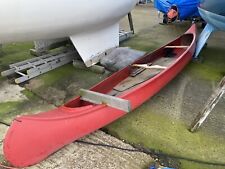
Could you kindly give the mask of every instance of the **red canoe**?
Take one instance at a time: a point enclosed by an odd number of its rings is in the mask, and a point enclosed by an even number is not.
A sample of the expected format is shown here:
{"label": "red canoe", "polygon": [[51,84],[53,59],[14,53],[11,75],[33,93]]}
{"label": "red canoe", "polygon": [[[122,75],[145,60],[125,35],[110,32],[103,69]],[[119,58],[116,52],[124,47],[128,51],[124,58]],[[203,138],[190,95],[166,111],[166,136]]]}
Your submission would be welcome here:
{"label": "red canoe", "polygon": [[4,140],[4,146],[3,148],[5,157],[13,166],[24,167],[35,164],[43,160],[64,146],[110,123],[127,114],[127,112],[131,111],[138,107],[159,91],[180,72],[191,59],[195,51],[196,39],[196,26],[194,24],[186,33],[175,40],[160,48],[152,53],[147,54],[133,64],[128,66],[120,71],[115,73],[89,90],[81,90],[81,96],[76,98],[62,106],[49,112],[45,112],[34,115],[28,115],[19,117],[14,120],[7,133]]}

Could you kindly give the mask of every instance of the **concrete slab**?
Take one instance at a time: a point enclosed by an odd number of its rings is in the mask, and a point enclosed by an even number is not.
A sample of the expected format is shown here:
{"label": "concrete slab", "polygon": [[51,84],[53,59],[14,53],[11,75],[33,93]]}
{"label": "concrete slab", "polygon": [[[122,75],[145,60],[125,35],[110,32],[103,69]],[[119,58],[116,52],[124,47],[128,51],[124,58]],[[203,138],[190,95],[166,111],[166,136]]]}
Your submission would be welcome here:
{"label": "concrete slab", "polygon": [[17,85],[8,83],[7,81],[3,82],[2,81],[0,88],[0,101],[1,103],[5,102],[22,101],[26,100],[28,98],[20,92],[26,88],[23,88]]}
{"label": "concrete slab", "polygon": [[[151,157],[143,153],[131,152],[120,150],[110,148],[102,146],[96,146],[80,143],[74,142],[51,156],[46,160],[39,164],[29,168],[32,169],[44,169],[48,168],[55,169],[104,169],[126,169],[130,168],[135,169],[145,168],[149,165],[152,160]],[[105,145],[109,145],[131,150],[135,149],[133,147],[101,131],[95,132],[80,140],[85,142],[98,144]]]}

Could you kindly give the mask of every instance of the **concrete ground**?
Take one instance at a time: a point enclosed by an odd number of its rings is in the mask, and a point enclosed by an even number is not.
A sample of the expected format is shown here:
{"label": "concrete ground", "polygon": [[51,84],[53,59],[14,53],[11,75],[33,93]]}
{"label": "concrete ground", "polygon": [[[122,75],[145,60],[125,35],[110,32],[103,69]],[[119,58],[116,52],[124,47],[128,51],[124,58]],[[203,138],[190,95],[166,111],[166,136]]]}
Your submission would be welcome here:
{"label": "concrete ground", "polygon": [[[45,168],[54,169],[107,169],[118,169],[116,168],[125,169],[131,168],[134,169],[147,168],[152,160],[150,156],[143,153],[132,152],[115,149],[102,146],[90,145],[87,144],[74,142],[51,156],[46,160],[39,164],[29,168],[32,169],[47,169]],[[124,143],[124,142],[113,137],[101,131],[96,132],[85,137],[80,140],[82,141],[90,143],[109,145],[114,146],[125,149],[134,150],[134,148],[128,144]]]}
{"label": "concrete ground", "polygon": [[[202,108],[207,99],[218,82],[225,74],[225,59],[224,55],[225,49],[224,43],[225,37],[223,32],[217,32],[211,36],[207,46],[201,54],[201,61],[190,63],[183,72],[159,93],[138,109],[120,120],[104,128],[105,131],[118,138],[136,146],[141,146],[153,150],[158,154],[167,154],[167,156],[159,156],[161,162],[169,166],[183,169],[225,168],[225,105],[225,97],[221,100],[204,124],[198,133],[191,134],[187,129],[193,119]],[[10,85],[11,82],[5,78],[0,77],[0,115],[3,122],[10,123],[15,116],[22,114],[35,113],[51,109],[64,103],[75,96],[79,88],[88,88],[100,81],[104,79],[107,75],[99,75],[92,72],[76,69],[71,65],[67,65],[36,78],[24,84],[20,88],[16,85]],[[126,169],[135,168],[147,168],[152,160],[152,158],[142,153],[137,153],[123,152],[102,147],[90,146],[77,143],[73,143],[56,153],[40,164],[30,168],[97,168],[101,169],[110,168],[122,168]],[[152,51],[162,45],[182,34],[189,28],[191,22],[185,22],[168,25],[160,25],[161,20],[156,12],[151,5],[149,6],[137,6],[133,12],[133,17],[136,35],[131,39],[121,44],[121,46],[127,46],[144,51]],[[24,43],[4,45],[0,58],[0,71],[7,69],[7,65],[31,57],[27,51],[32,47],[32,43]],[[119,140],[100,131],[81,139],[83,140],[98,143],[108,144],[128,148],[133,148],[129,145],[124,143]],[[8,127],[0,124],[0,140],[2,140]],[[121,28],[127,28],[127,20],[125,17],[121,22]],[[0,159],[4,160],[2,153],[0,153]]]}

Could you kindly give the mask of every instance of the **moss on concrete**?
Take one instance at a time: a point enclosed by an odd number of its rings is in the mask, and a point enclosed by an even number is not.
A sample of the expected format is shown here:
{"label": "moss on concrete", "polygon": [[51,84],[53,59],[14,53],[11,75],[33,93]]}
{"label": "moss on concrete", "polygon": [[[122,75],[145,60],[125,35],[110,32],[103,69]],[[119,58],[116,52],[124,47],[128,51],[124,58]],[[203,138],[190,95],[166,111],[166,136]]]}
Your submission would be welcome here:
{"label": "moss on concrete", "polygon": [[181,166],[179,166],[183,169],[183,168],[186,169],[224,169],[225,167],[225,166],[212,165],[202,164],[192,162],[188,161],[181,160]]}
{"label": "moss on concrete", "polygon": [[101,75],[88,71],[79,69],[75,69],[72,65],[73,64],[69,64],[49,72],[48,73],[38,77],[37,79],[42,79],[40,80],[44,81],[44,85],[45,87],[54,85],[57,86],[57,85],[59,86],[63,84],[67,81],[75,80],[77,83],[90,87],[90,85],[92,85],[98,82],[102,79],[101,76]]}
{"label": "moss on concrete", "polygon": [[4,155],[0,154],[0,161],[1,163],[4,162]]}
{"label": "moss on concrete", "polygon": [[64,81],[67,77],[71,77],[73,75],[74,71],[73,67],[71,66],[73,65],[66,65],[51,71],[38,77],[37,78],[37,79],[41,79],[44,83],[44,86],[50,86],[54,85],[59,82],[62,81]]}
{"label": "moss on concrete", "polygon": [[[145,147],[161,151],[165,153],[188,158],[205,161],[218,162],[225,162],[224,151],[225,153],[225,138],[213,136],[202,132],[200,132],[193,134],[188,131],[186,125],[180,121],[174,120],[167,115],[157,114],[157,110],[151,110],[148,106],[148,102],[138,109],[125,117],[106,127],[109,132],[114,135],[133,144],[139,144]],[[191,163],[181,161],[182,169],[199,169]]]}
{"label": "moss on concrete", "polygon": [[24,90],[20,93],[23,93],[28,99],[29,100],[37,100],[38,98],[31,92],[25,89],[26,90]]}
{"label": "moss on concrete", "polygon": [[[140,35],[137,35],[128,41],[123,42],[120,46],[125,47],[129,46],[131,48],[142,51],[149,52],[155,50],[159,45],[160,47],[160,43],[148,41],[147,39],[143,39],[144,37]],[[147,35],[146,37],[148,37]]]}
{"label": "moss on concrete", "polygon": [[37,96],[31,92],[25,89],[21,92],[27,97],[27,100],[15,102],[6,102],[0,103],[0,119],[6,122],[11,123],[12,119],[13,119],[17,116],[23,114],[30,114],[42,111],[46,111],[47,110],[52,109],[55,107],[52,105],[47,103]]}
{"label": "moss on concrete", "polygon": [[1,119],[5,119],[9,117],[15,116],[15,115],[19,114],[18,111],[17,107],[23,102],[6,102],[4,103],[0,103],[0,113]]}
{"label": "moss on concrete", "polygon": [[190,63],[187,68],[187,70],[189,74],[198,78],[208,80],[215,81],[219,81],[225,74],[225,59],[224,55],[225,49],[210,47],[206,47],[202,52],[200,56],[200,61]]}
{"label": "moss on concrete", "polygon": [[76,69],[71,65],[73,64],[68,64],[40,76],[36,78],[35,79],[34,83],[40,83],[40,85],[33,85],[33,82],[29,83],[31,84],[26,85],[31,91],[50,103],[51,103],[58,106],[63,104],[74,97],[79,94],[78,92],[80,88],[89,88],[99,82],[103,80],[106,76],[107,75],[97,74],[90,71],[80,69]]}
{"label": "moss on concrete", "polygon": [[31,42],[27,42],[25,43],[14,43],[3,45],[2,50],[2,52],[0,54],[0,62],[1,68],[0,66],[0,71],[2,71],[8,68],[8,65],[14,63],[28,59],[34,57],[30,55],[29,50],[29,49],[33,47],[33,44]]}

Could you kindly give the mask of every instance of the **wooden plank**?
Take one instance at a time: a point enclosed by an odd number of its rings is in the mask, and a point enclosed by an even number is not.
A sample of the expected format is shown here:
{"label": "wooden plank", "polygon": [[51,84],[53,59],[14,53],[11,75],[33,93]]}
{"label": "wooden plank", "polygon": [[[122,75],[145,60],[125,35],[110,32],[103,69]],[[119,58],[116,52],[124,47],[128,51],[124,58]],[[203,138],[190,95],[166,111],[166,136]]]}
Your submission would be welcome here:
{"label": "wooden plank", "polygon": [[147,64],[134,64],[131,66],[136,67],[148,69],[165,69],[168,67],[158,65],[154,65],[150,66]]}
{"label": "wooden plank", "polygon": [[[147,70],[145,68],[141,67],[135,67],[137,68],[132,68],[132,70],[130,74],[131,77],[135,77],[137,75],[141,73],[145,70]],[[151,63],[147,63],[148,66],[151,66],[153,64]]]}
{"label": "wooden plank", "polygon": [[212,95],[208,100],[204,108],[197,116],[193,122],[190,128],[190,131],[193,132],[197,131],[199,128],[203,123],[211,112],[216,105],[222,97],[224,95],[225,91],[225,75],[219,84],[218,88],[214,91]]}
{"label": "wooden plank", "polygon": [[190,46],[165,46],[165,48],[188,48]]}
{"label": "wooden plank", "polygon": [[144,68],[135,68],[137,69],[132,69],[131,73],[130,74],[131,77],[135,77],[137,75],[141,73],[146,69]]}
{"label": "wooden plank", "polygon": [[[145,70],[141,72],[135,76],[130,76],[125,79],[113,88],[116,90],[122,92],[132,88],[146,81],[160,73],[163,70],[161,69],[145,69]],[[158,65],[159,65],[167,67],[174,63],[176,59],[177,58],[171,58],[163,57],[155,61],[151,64]]]}
{"label": "wooden plank", "polygon": [[105,104],[109,106],[126,112],[130,112],[131,110],[131,106],[130,101],[116,97],[100,93],[88,90],[82,89],[80,89],[80,92],[81,100],[87,101],[96,104]]}
{"label": "wooden plank", "polygon": [[155,76],[161,72],[161,70],[155,69],[147,69],[145,70],[136,76],[134,77],[130,76],[128,77],[113,88],[113,89],[118,91],[121,92],[125,91],[134,87],[146,81]]}

